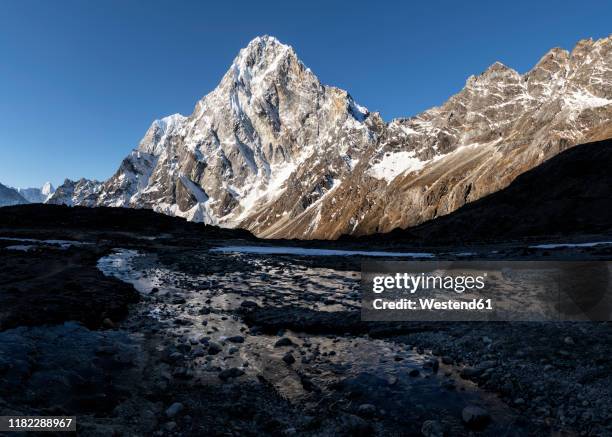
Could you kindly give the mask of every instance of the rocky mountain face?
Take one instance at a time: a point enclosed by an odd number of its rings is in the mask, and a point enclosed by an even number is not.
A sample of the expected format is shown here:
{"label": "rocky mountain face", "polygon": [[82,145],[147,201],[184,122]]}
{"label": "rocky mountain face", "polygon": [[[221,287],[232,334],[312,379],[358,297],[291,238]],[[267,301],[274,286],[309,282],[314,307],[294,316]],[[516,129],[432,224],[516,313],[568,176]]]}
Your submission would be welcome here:
{"label": "rocky mountain face", "polygon": [[136,149],[126,157],[115,174],[103,183],[91,181],[65,182],[48,202],[92,206],[97,205],[146,208],[206,223],[245,228],[262,237],[335,238],[343,234],[363,235],[411,226],[449,213],[466,204],[505,187],[519,175],[575,144],[612,137],[612,36],[596,41],[583,39],[571,52],[553,48],[528,72],[522,75],[498,62],[479,75],[468,78],[465,88],[442,105],[416,116],[385,123],[380,116],[357,104],[346,91],[323,85],[297,57],[293,49],[270,37],[258,37],[239,53],[217,88],[198,102],[191,116],[173,115],[153,123]]}
{"label": "rocky mountain face", "polygon": [[[364,243],[416,245],[451,245],[486,241],[494,242],[533,238],[538,242],[557,238],[564,241],[581,240],[586,235],[608,235],[612,233],[612,165],[612,139],[574,146],[560,153],[536,167],[520,175],[505,188],[463,206],[454,212],[405,230],[397,229],[385,234],[356,237],[343,237],[348,241],[355,240]],[[590,241],[597,241],[597,237],[590,237]]]}
{"label": "rocky mountain face", "polygon": [[55,191],[55,189],[50,182],[46,182],[41,188],[20,188],[16,189],[22,197],[24,197],[28,202],[33,203],[44,203],[52,196]]}
{"label": "rocky mountain face", "polygon": [[96,181],[83,178],[77,181],[66,179],[63,184],[59,186],[46,202],[50,204],[62,204],[70,206],[84,206],[93,207],[98,205],[98,199],[101,192],[102,183]]}
{"label": "rocky mountain face", "polygon": [[29,203],[23,196],[19,194],[19,192],[12,188],[6,186],[0,183],[0,207],[7,206],[23,204]]}

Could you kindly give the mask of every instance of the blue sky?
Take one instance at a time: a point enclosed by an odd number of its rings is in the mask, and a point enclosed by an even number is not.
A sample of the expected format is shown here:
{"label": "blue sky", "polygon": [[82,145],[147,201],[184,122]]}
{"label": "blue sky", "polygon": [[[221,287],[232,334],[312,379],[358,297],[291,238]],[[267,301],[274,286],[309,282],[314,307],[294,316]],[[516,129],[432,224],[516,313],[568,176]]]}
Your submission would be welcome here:
{"label": "blue sky", "polygon": [[385,119],[412,115],[442,102],[462,88],[468,75],[480,73],[497,59],[522,73],[531,68],[548,49],[558,46],[571,49],[580,38],[601,38],[612,33],[612,1],[516,1],[508,2],[446,1],[408,2],[310,1],[306,2],[224,1],[89,1],[4,0],[0,17],[0,182],[14,186],[39,186],[48,179],[57,185],[65,178],[87,177],[102,180],[110,176],[155,119],[177,112],[190,114],[196,101],[214,88],[240,48],[257,35],[270,34],[293,46],[301,59],[317,74],[323,83],[347,89],[359,103],[382,114]]}

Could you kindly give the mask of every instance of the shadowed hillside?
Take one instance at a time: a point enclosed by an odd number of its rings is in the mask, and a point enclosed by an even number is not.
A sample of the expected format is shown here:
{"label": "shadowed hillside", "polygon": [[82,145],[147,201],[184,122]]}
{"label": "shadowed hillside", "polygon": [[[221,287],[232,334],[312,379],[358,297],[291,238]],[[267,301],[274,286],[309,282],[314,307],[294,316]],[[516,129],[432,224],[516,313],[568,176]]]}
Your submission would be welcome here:
{"label": "shadowed hillside", "polygon": [[29,204],[0,208],[0,228],[62,229],[75,230],[119,231],[148,233],[165,232],[181,232],[216,238],[252,238],[251,232],[238,229],[225,229],[193,222],[189,222],[184,219],[161,214],[145,209],[135,209],[104,207],[91,208],[78,206],[70,207],[63,205],[35,204]]}

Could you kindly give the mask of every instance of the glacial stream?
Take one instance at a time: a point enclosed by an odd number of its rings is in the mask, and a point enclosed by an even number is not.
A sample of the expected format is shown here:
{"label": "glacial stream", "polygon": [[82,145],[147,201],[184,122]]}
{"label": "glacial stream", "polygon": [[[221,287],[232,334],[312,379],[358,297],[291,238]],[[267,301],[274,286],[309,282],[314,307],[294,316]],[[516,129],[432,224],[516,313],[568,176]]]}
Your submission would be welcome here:
{"label": "glacial stream", "polygon": [[[392,417],[407,421],[418,417],[442,415],[457,418],[457,426],[461,426],[461,409],[467,405],[483,405],[492,415],[492,424],[486,429],[493,434],[510,430],[515,417],[512,410],[497,398],[458,376],[459,368],[442,364],[432,366],[434,358],[428,351],[418,351],[406,344],[340,332],[322,335],[310,334],[282,329],[274,335],[265,334],[246,325],[238,311],[245,301],[264,307],[300,308],[338,314],[359,310],[360,301],[359,272],[309,266],[296,259],[269,254],[237,253],[230,249],[217,253],[211,262],[208,251],[194,251],[190,258],[196,262],[223,266],[223,257],[245,266],[238,271],[225,271],[219,267],[206,274],[188,273],[170,268],[160,262],[156,255],[140,253],[133,250],[119,249],[99,260],[98,267],[104,274],[132,284],[143,296],[143,301],[129,318],[144,317],[143,322],[155,327],[189,357],[189,363],[184,370],[213,384],[222,382],[220,377],[222,370],[235,369],[239,378],[259,378],[272,385],[278,393],[295,404],[315,405],[326,397],[343,395],[349,404],[355,396]],[[211,345],[220,350],[211,355]],[[281,339],[286,339],[283,347],[276,343]]]}

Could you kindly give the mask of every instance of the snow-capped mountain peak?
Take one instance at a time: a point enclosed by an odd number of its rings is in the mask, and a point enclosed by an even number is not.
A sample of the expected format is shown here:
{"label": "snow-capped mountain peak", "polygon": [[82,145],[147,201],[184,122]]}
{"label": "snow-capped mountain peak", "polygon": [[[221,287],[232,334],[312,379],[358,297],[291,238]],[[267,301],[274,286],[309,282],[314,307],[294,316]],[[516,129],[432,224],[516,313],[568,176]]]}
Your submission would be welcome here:
{"label": "snow-capped mountain peak", "polygon": [[258,82],[264,79],[266,75],[277,73],[279,69],[283,67],[283,64],[291,62],[300,62],[297,57],[292,47],[281,43],[275,38],[270,36],[256,37],[247,46],[241,50],[234,60],[227,74],[231,76],[235,80],[237,84],[248,84],[252,81]]}
{"label": "snow-capped mountain peak", "polygon": [[44,203],[51,197],[55,190],[53,186],[50,182],[46,182],[41,188],[14,188],[28,203]]}
{"label": "snow-capped mountain peak", "polygon": [[[551,49],[530,71],[522,75],[499,61],[466,81],[466,87],[440,106],[411,117],[385,124],[378,115],[357,104],[347,91],[321,84],[316,75],[300,61],[294,49],[269,35],[256,38],[240,51],[216,88],[198,101],[189,117],[176,114],[153,122],[137,148],[124,159],[116,173],[102,184],[89,181],[71,182],[57,191],[75,194],[68,200],[72,203],[146,208],[209,223],[248,228],[262,237],[333,238],[344,233],[362,234],[412,225],[446,213],[505,186],[518,175],[573,144],[610,136],[612,115],[612,38],[580,41],[573,50]],[[65,201],[57,192],[50,201]]]}
{"label": "snow-capped mountain peak", "polygon": [[55,191],[55,189],[51,182],[47,182],[45,183],[44,183],[41,189],[41,193],[44,197],[45,195],[45,200],[49,198]]}

